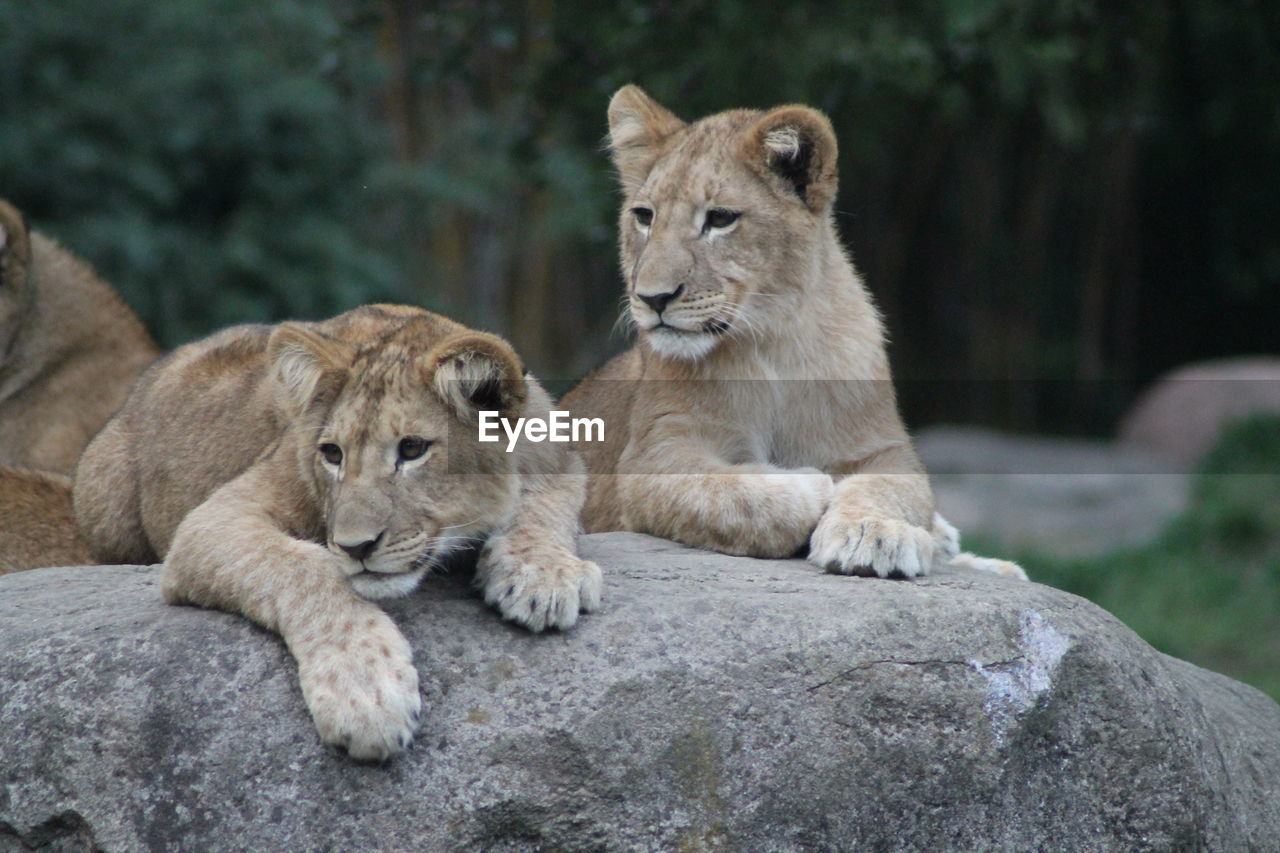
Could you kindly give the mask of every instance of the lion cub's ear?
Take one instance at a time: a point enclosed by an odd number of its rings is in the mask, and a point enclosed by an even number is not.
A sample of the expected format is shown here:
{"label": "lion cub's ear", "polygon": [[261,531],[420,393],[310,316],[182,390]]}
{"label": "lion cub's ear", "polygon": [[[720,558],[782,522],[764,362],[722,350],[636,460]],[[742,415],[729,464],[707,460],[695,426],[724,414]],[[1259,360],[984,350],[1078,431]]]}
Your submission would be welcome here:
{"label": "lion cub's ear", "polygon": [[797,196],[813,213],[821,213],[833,202],[837,187],[837,144],[835,134],[827,117],[814,109],[802,106],[783,106],[770,111],[760,118],[748,131],[742,143],[741,154],[749,165]]}
{"label": "lion cub's ear", "polygon": [[467,332],[447,339],[430,353],[426,368],[437,393],[464,421],[473,422],[477,410],[498,411],[505,415],[516,414],[522,409],[526,395],[524,369],[514,350],[503,339],[485,333]]}
{"label": "lion cub's ear", "polygon": [[317,402],[332,399],[345,382],[354,356],[354,348],[348,344],[323,335],[307,325],[298,323],[282,323],[271,333],[267,348],[267,358],[270,369],[279,389],[278,398],[285,409],[295,416],[302,414]]}
{"label": "lion cub's ear", "polygon": [[640,87],[630,84],[615,92],[608,105],[609,146],[623,186],[629,193],[643,182],[658,155],[656,144],[685,125],[681,120],[646,94]]}
{"label": "lion cub's ear", "polygon": [[8,291],[11,295],[23,292],[30,260],[30,242],[27,224],[21,212],[4,200],[0,198],[0,290]]}

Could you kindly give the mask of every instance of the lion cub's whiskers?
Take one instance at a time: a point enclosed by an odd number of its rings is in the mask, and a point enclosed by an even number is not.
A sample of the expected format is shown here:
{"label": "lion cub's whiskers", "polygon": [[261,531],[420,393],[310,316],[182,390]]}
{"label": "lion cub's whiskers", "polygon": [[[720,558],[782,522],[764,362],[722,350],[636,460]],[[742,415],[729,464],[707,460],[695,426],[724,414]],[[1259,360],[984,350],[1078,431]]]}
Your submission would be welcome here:
{"label": "lion cub's whiskers", "polygon": [[620,311],[611,328],[609,334],[610,339],[621,331],[624,335],[625,333],[638,330],[638,324],[631,312],[630,307],[630,299],[628,295],[624,294],[619,300],[620,306]]}
{"label": "lion cub's whiskers", "polygon": [[758,348],[763,338],[763,330],[759,327],[758,322],[738,305],[729,304],[723,307],[728,320],[730,334],[739,329],[752,339],[754,345]]}
{"label": "lion cub's whiskers", "polygon": [[439,529],[444,530],[469,526],[481,520],[481,517],[477,517],[468,521],[448,525],[444,525]]}

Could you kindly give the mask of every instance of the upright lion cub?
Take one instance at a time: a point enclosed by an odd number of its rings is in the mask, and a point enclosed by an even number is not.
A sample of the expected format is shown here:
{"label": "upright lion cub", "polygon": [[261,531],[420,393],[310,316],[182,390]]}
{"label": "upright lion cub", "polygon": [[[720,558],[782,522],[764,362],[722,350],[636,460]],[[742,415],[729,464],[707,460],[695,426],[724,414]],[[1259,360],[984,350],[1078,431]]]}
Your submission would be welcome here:
{"label": "upright lion cub", "polygon": [[[805,106],[786,106],[763,112],[736,109],[686,124],[633,85],[616,92],[608,108],[610,145],[624,194],[619,225],[621,265],[638,344],[584,380],[563,401],[573,414],[604,418],[607,441],[581,445],[591,480],[583,522],[589,531],[634,529],[733,554],[783,558],[807,550],[809,561],[835,573],[914,577],[926,573],[939,546],[949,558],[959,549],[955,529],[935,514],[931,487],[898,413],[880,318],[837,236],[832,210],[837,184],[837,142],[827,117]],[[1013,564],[972,558],[980,567],[1020,575]]]}
{"label": "upright lion cub", "polygon": [[408,644],[386,613],[366,600],[409,593],[429,568],[462,544],[487,536],[476,577],[487,601],[528,629],[567,628],[601,599],[601,571],[576,556],[574,539],[585,486],[577,460],[560,445],[523,443],[514,454],[477,438],[477,410],[497,410],[508,416],[547,416],[552,402],[505,341],[416,308],[383,305],[360,308],[324,322],[235,327],[175,351],[142,376],[124,408],[89,445],[77,469],[73,494],[78,522],[95,557],[105,562],[164,562],[160,584],[166,600],[234,611],[280,634],[297,660],[302,691],[321,737],[360,758],[385,758],[407,747],[419,715],[418,679]]}

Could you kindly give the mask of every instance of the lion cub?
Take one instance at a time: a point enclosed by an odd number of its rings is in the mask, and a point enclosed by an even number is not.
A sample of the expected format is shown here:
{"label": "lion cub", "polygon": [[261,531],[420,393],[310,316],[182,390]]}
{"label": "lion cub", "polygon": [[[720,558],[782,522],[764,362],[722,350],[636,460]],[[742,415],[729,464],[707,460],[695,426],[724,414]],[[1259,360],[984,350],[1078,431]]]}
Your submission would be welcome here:
{"label": "lion cub", "polygon": [[0,574],[51,566],[75,566],[91,564],[92,560],[87,548],[77,534],[71,499],[71,481],[66,475],[0,465]]}
{"label": "lion cub", "polygon": [[122,404],[136,375],[157,356],[158,350],[133,313],[89,267],[42,234],[30,231],[20,211],[0,198],[0,573],[57,565],[80,565],[90,561],[73,523],[69,475],[82,449],[109,416]]}
{"label": "lion cub", "polygon": [[41,234],[29,230],[20,212],[0,199],[0,464],[70,474],[82,449],[110,415],[121,406],[136,375],[158,355],[157,348],[133,313],[84,263]]}
{"label": "lion cub", "polygon": [[[633,529],[732,554],[785,558],[807,549],[808,560],[834,573],[913,577],[926,573],[939,546],[949,558],[959,549],[956,530],[935,514],[931,487],[897,411],[880,318],[837,236],[832,210],[837,184],[837,142],[827,117],[805,106],[785,106],[765,112],[734,110],[686,124],[633,85],[616,92],[608,108],[610,146],[624,195],[619,223],[621,266],[639,343],[584,380],[563,401],[575,416],[603,417],[607,440],[580,445],[591,480],[583,522],[588,531]],[[966,556],[971,565],[1020,576],[1018,566]]]}
{"label": "lion cub", "polygon": [[413,737],[420,707],[418,679],[408,644],[387,614],[366,599],[407,594],[449,552],[487,535],[476,578],[485,598],[506,617],[534,630],[568,627],[600,601],[602,580],[597,565],[577,558],[574,538],[586,486],[576,459],[562,445],[525,443],[515,452],[478,440],[477,410],[545,418],[552,402],[505,341],[419,309],[379,304],[360,308],[324,322],[236,327],[178,349],[143,375],[126,404],[86,449],[75,474],[74,499],[78,523],[95,557],[104,562],[148,563],[162,557],[161,588],[166,601],[235,611],[281,635],[297,661],[303,694],[323,741],[344,746],[357,759],[382,759],[403,750]]}

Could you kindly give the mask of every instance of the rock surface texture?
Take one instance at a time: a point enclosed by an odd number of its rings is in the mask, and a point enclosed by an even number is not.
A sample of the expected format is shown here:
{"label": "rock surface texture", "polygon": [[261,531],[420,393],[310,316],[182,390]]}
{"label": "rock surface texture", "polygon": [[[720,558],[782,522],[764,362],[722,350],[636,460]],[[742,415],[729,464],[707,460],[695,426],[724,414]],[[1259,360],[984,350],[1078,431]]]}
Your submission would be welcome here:
{"label": "rock surface texture", "polygon": [[162,605],[153,568],[43,569],[0,578],[0,850],[665,851],[1272,849],[1280,834],[1280,706],[1248,687],[1157,653],[1109,615],[1080,599],[1043,586],[950,568],[917,582],[836,577],[799,561],[761,561],[708,554],[632,533],[584,536],[581,550],[606,570],[606,606],[568,633],[534,636],[499,621],[465,586],[465,573],[434,579],[420,592],[387,606],[415,648],[427,714],[410,752],[385,766],[360,765],[321,745],[301,700],[292,661],[279,639],[232,615]]}

